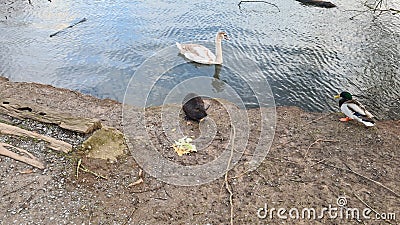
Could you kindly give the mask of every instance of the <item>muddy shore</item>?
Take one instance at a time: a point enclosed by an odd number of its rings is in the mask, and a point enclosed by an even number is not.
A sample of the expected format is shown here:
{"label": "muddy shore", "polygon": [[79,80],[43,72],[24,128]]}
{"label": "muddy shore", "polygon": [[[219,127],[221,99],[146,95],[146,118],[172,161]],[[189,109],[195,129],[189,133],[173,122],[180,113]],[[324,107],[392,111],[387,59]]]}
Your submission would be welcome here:
{"label": "muddy shore", "polygon": [[[198,186],[179,186],[167,184],[150,176],[136,163],[129,150],[124,150],[115,161],[90,157],[87,151],[82,148],[82,143],[94,134],[91,130],[87,134],[60,128],[60,125],[41,122],[34,119],[17,118],[4,114],[0,114],[0,121],[64,141],[72,145],[73,149],[68,153],[57,152],[48,148],[45,141],[25,137],[19,138],[12,135],[0,134],[0,141],[28,151],[46,164],[44,171],[4,156],[0,156],[0,224],[230,224],[231,216],[235,224],[399,224],[400,210],[400,121],[378,121],[376,127],[368,129],[354,122],[342,123],[338,121],[341,113],[316,113],[306,112],[296,107],[278,107],[275,133],[271,148],[266,158],[256,170],[241,174],[240,167],[230,170],[226,180],[222,177],[212,182]],[[110,127],[123,132],[122,116],[122,104],[108,99],[99,99],[73,91],[35,83],[16,83],[0,77],[0,108],[18,104],[28,114],[40,109],[42,115],[67,115],[72,118],[98,119],[104,127]],[[327,214],[319,218],[279,218],[276,211],[266,215],[263,207],[274,208],[295,209],[315,208],[319,215],[322,208],[337,207],[337,199],[346,200],[345,209],[371,209],[370,218],[360,216],[359,220],[337,216],[331,219]],[[213,143],[206,155],[194,154],[185,158],[177,158],[166,139],[158,138],[158,108],[150,109],[147,123],[154,124],[151,136],[160,146],[164,146],[162,154],[169,159],[187,165],[196,162],[206,163],[219,154],[219,145]],[[188,126],[187,132],[199,132],[199,126],[182,121],[182,126]],[[216,127],[221,126],[221,141],[230,136],[223,121]],[[256,108],[247,111],[251,121],[257,121],[259,113]],[[224,112],[213,106],[209,117],[221,116]],[[93,173],[82,171],[76,176],[78,162]],[[232,205],[229,199],[230,195],[225,186],[227,180],[232,190]],[[257,132],[257,125],[251,127],[252,131]],[[255,144],[249,139],[249,149]]]}

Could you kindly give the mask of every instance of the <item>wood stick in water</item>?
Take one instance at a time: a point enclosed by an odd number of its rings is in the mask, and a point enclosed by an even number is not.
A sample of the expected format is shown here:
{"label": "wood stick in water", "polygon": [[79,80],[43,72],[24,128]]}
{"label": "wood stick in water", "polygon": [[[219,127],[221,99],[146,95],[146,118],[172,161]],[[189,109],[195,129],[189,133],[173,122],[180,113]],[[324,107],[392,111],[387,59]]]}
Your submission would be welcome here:
{"label": "wood stick in water", "polygon": [[280,10],[278,6],[276,4],[265,1],[257,0],[243,0],[239,2],[238,5],[239,9],[241,8],[241,4],[244,3],[265,3],[273,6],[278,9],[279,13],[280,11]]}
{"label": "wood stick in water", "polygon": [[71,28],[80,23],[87,21],[87,20],[88,19],[84,18],[79,21],[74,23],[67,27],[52,34],[50,34],[50,37],[52,37],[60,33],[65,31],[66,29]]}

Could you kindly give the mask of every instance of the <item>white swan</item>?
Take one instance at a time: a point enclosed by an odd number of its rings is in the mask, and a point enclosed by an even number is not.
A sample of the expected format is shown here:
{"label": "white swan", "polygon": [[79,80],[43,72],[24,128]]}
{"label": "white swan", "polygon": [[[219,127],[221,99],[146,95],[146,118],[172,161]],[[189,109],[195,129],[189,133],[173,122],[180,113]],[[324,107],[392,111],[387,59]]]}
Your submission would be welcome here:
{"label": "white swan", "polygon": [[185,56],[188,59],[195,62],[202,64],[221,64],[223,63],[222,52],[222,45],[221,43],[223,39],[228,40],[230,40],[225,32],[218,32],[216,36],[215,42],[216,46],[216,55],[215,55],[207,48],[201,45],[195,44],[181,44],[177,42],[176,44],[181,54]]}

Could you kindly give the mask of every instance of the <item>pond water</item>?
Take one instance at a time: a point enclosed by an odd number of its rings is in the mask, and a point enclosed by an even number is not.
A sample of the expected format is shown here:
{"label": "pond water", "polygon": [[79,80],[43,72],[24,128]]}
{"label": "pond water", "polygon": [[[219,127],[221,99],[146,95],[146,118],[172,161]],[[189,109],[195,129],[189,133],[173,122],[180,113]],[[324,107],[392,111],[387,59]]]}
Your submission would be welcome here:
{"label": "pond water", "polygon": [[[222,30],[228,33],[230,40],[223,42],[224,55],[240,60],[242,56],[255,61],[270,85],[277,105],[294,105],[310,111],[338,111],[338,104],[331,96],[343,90],[351,92],[380,118],[400,119],[400,15],[384,14],[374,19],[372,13],[351,11],[366,9],[357,1],[335,1],[339,8],[327,9],[305,6],[294,0],[272,1],[279,9],[267,3],[243,3],[239,9],[237,1],[168,1],[83,1],[77,0],[49,1],[15,2],[7,0],[0,7],[0,74],[14,81],[38,82],[75,90],[102,98],[108,98],[123,101],[126,88],[132,76],[143,62],[158,51],[179,42],[209,40],[211,44],[217,31]],[[218,78],[236,89],[250,108],[256,106],[254,99],[248,96],[247,86],[236,76],[230,76],[230,69],[223,66]],[[179,68],[182,72],[182,79],[199,74],[189,72],[199,68],[188,64]],[[88,20],[50,38],[49,35],[83,18]],[[209,76],[214,77],[214,67],[202,67]],[[168,82],[170,74],[166,73],[163,89],[174,83]],[[393,7],[400,8],[400,2]],[[176,60],[183,60],[178,55]]]}

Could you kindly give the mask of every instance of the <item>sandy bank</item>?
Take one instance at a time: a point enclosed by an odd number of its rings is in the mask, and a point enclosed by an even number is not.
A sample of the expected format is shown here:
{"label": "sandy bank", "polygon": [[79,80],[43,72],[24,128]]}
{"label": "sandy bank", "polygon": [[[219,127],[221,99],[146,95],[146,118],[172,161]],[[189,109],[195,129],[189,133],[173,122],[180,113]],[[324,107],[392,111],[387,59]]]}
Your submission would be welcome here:
{"label": "sandy bank", "polygon": [[[225,180],[221,178],[205,185],[184,187],[166,184],[144,173],[129,153],[119,157],[116,163],[87,157],[86,152],[79,152],[80,144],[92,134],[80,134],[30,120],[24,121],[1,115],[2,121],[64,140],[74,146],[74,150],[66,155],[48,149],[43,141],[16,138],[11,135],[0,134],[0,141],[28,150],[46,164],[46,170],[40,170],[0,155],[0,224],[51,224],[55,223],[94,224],[229,224],[231,206],[234,224],[280,224],[288,221],[277,216],[276,212],[269,218],[260,218],[256,211],[267,204],[270,208],[300,209],[314,207],[319,213],[323,207],[336,206],[338,197],[346,197],[348,207],[362,209],[369,207],[379,213],[395,213],[399,218],[400,184],[399,176],[400,168],[400,121],[378,121],[376,127],[368,129],[356,123],[342,123],[338,121],[341,115],[337,113],[310,113],[295,107],[278,107],[275,133],[270,151],[260,166],[252,172],[244,173],[240,164],[229,172],[228,179],[233,195],[233,206],[229,202],[229,194],[224,186]],[[40,109],[81,118],[97,118],[104,125],[123,131],[121,122],[122,105],[116,101],[100,99],[73,91],[40,84],[11,82],[4,78],[0,78],[0,104],[19,104],[23,107],[30,107],[33,111]],[[161,153],[170,160],[186,165],[198,162],[207,163],[220,153],[221,144],[213,143],[206,151],[183,158],[176,157],[167,138],[160,136],[158,108],[149,111],[147,122],[153,125],[151,132],[152,141],[162,146]],[[353,219],[329,218],[327,214],[321,218],[289,220],[293,224],[360,224]],[[79,158],[85,167],[107,178],[99,178],[90,173],[81,172],[76,179],[76,168]],[[248,110],[251,123],[250,129],[257,134],[258,109]],[[196,135],[199,131],[198,125],[181,121],[186,130]],[[384,222],[360,217],[365,224],[376,224]],[[222,120],[217,126],[228,132],[228,124]],[[216,106],[210,116],[222,116]],[[223,142],[230,134],[222,132],[219,137]],[[388,218],[387,222],[395,224],[399,221]],[[253,139],[249,138],[249,147],[254,146]],[[375,211],[369,215],[375,219]],[[143,182],[136,183],[141,178]]]}

